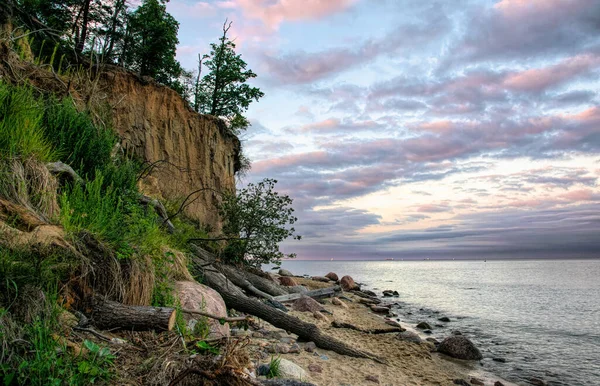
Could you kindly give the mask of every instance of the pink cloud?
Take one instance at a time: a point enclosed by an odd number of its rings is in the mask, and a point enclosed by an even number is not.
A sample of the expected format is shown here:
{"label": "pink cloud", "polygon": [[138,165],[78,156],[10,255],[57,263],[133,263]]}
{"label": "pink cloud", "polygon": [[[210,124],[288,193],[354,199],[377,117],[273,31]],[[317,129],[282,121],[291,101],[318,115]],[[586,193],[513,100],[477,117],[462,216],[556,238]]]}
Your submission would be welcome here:
{"label": "pink cloud", "polygon": [[582,201],[588,201],[593,200],[594,196],[594,194],[592,190],[586,189],[582,189],[584,190],[579,190],[573,191],[560,195],[559,197],[569,201],[575,202]]}
{"label": "pink cloud", "polygon": [[369,120],[353,122],[344,122],[337,118],[331,118],[321,121],[312,123],[305,125],[300,128],[300,132],[322,132],[345,131],[356,131],[376,129],[380,127],[381,125],[375,121]]}
{"label": "pink cloud", "polygon": [[313,20],[322,18],[349,8],[357,0],[274,0],[234,0],[238,7],[242,9],[246,15],[252,18],[259,19],[271,29],[276,30],[282,22],[287,21]]}
{"label": "pink cloud", "polygon": [[417,212],[426,213],[432,213],[451,212],[452,210],[451,206],[446,205],[428,204],[424,204],[426,205],[422,205],[417,208]]}
{"label": "pink cloud", "polygon": [[447,120],[439,120],[437,121],[427,122],[419,124],[414,127],[420,130],[437,133],[446,133],[452,131],[456,126],[454,122]]}
{"label": "pink cloud", "polygon": [[520,19],[536,15],[541,18],[542,15],[559,14],[562,12],[573,13],[585,8],[587,6],[586,1],[572,0],[502,0],[494,4],[494,9],[507,19]]}
{"label": "pink cloud", "polygon": [[558,64],[544,68],[534,69],[509,74],[503,81],[503,86],[509,89],[521,91],[538,92],[555,85],[571,79],[572,78],[583,74],[600,65],[600,56],[588,54],[583,54],[565,60]]}

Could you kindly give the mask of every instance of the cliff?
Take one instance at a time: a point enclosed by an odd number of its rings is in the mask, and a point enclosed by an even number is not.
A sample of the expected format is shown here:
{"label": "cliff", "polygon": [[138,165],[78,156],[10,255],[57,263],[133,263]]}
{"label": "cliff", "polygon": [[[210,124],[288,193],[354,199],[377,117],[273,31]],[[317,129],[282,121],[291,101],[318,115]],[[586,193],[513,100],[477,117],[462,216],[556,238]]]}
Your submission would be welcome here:
{"label": "cliff", "polygon": [[147,167],[140,183],[141,190],[147,195],[180,204],[191,194],[186,203],[184,213],[205,227],[215,231],[221,228],[217,206],[220,192],[235,190],[235,173],[239,167],[240,142],[236,137],[227,133],[225,123],[218,118],[194,112],[176,92],[149,79],[142,78],[119,67],[109,66],[67,74],[57,74],[47,66],[40,67],[20,57],[4,43],[0,42],[0,80],[15,84],[29,83],[42,92],[54,93],[60,96],[71,95],[77,104],[101,110],[108,105],[111,111],[107,115],[121,139],[121,148],[144,162]]}
{"label": "cliff", "polygon": [[224,122],[217,118],[195,113],[175,91],[118,69],[101,73],[99,87],[112,109],[113,125],[121,137],[123,150],[144,160],[148,166],[148,175],[143,179],[141,188],[148,195],[180,203],[193,192],[197,192],[188,199],[185,214],[212,229],[221,229],[217,208],[219,192],[234,190],[240,143],[236,137],[226,133]]}

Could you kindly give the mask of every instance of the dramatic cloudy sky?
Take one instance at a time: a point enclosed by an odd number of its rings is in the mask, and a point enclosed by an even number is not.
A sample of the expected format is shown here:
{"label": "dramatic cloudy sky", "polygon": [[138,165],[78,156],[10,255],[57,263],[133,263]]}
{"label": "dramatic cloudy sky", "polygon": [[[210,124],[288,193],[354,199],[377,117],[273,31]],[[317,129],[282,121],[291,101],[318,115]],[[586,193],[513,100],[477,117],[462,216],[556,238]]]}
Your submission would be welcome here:
{"label": "dramatic cloudy sky", "polygon": [[303,241],[286,243],[285,249],[303,259],[321,259],[495,257],[600,257],[600,2],[596,0],[234,0],[226,1],[171,0],[167,9],[181,22],[178,57],[185,67],[194,68],[198,52],[206,53],[209,42],[216,40],[225,17],[233,21],[232,34],[240,52],[258,76],[256,83],[267,95],[247,112],[253,124],[242,140],[254,165],[245,183],[269,177],[278,179],[278,190],[293,196]]}

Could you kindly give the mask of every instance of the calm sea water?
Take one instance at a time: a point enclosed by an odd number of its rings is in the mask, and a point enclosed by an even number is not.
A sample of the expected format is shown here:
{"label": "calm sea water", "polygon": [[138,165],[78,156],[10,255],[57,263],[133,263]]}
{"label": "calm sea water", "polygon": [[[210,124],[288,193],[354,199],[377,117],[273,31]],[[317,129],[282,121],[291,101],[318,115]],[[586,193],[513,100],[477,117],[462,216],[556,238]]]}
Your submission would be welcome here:
{"label": "calm sea water", "polygon": [[[434,327],[432,336],[439,340],[450,334],[452,330],[459,330],[475,342],[484,355],[481,365],[483,371],[489,371],[513,382],[524,385],[533,377],[546,380],[551,385],[600,385],[600,260],[537,260],[533,261],[415,261],[285,261],[282,266],[297,275],[324,275],[332,270],[339,275],[350,275],[365,288],[380,292],[387,289],[398,290],[400,306],[394,310],[402,322],[413,325],[423,320],[433,325],[438,324],[437,317],[448,316],[452,321],[443,327]],[[503,357],[505,363],[492,360]]]}

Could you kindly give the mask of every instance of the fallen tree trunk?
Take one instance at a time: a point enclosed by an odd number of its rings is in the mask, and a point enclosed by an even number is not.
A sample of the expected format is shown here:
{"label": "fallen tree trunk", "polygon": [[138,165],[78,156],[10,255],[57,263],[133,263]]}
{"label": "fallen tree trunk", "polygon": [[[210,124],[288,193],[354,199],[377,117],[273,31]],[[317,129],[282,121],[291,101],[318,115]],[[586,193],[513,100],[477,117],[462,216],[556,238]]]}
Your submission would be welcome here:
{"label": "fallen tree trunk", "polygon": [[364,329],[348,323],[333,321],[331,324],[332,327],[337,328],[342,328],[349,329],[369,334],[376,334],[397,333],[405,331],[407,330],[401,327],[382,328],[368,329]]}
{"label": "fallen tree trunk", "polygon": [[247,292],[256,296],[262,298],[273,300],[273,296],[260,290],[252,285],[252,283],[246,279],[242,273],[232,266],[228,265],[216,265],[215,263],[215,267],[229,280],[235,285],[241,288]]}
{"label": "fallen tree trunk", "polygon": [[278,284],[268,279],[255,274],[251,272],[245,270],[240,272],[246,280],[247,280],[253,285],[260,290],[269,294],[273,296],[277,296],[286,295],[290,293],[285,287]]}
{"label": "fallen tree trunk", "polygon": [[275,310],[257,300],[248,297],[236,286],[210,264],[215,259],[211,254],[195,245],[190,245],[194,255],[192,261],[194,268],[199,270],[198,274],[202,275],[204,283],[216,290],[223,298],[227,306],[236,310],[253,315],[266,321],[274,326],[291,332],[306,340],[313,341],[319,348],[330,350],[340,354],[354,357],[367,358],[374,360],[380,363],[386,363],[381,359],[368,352],[351,347],[343,342],[322,333],[316,325],[305,322],[297,318]]}
{"label": "fallen tree trunk", "polygon": [[124,304],[99,298],[95,298],[92,305],[92,311],[91,318],[94,325],[102,330],[113,329],[136,330],[140,331],[153,330],[172,330],[176,321],[176,314],[175,309],[167,307],[135,306],[125,305]]}
{"label": "fallen tree trunk", "polygon": [[278,296],[273,299],[282,302],[295,300],[305,296],[315,298],[328,297],[333,295],[336,293],[341,291],[341,287],[338,286],[323,288],[302,293],[296,293]]}

